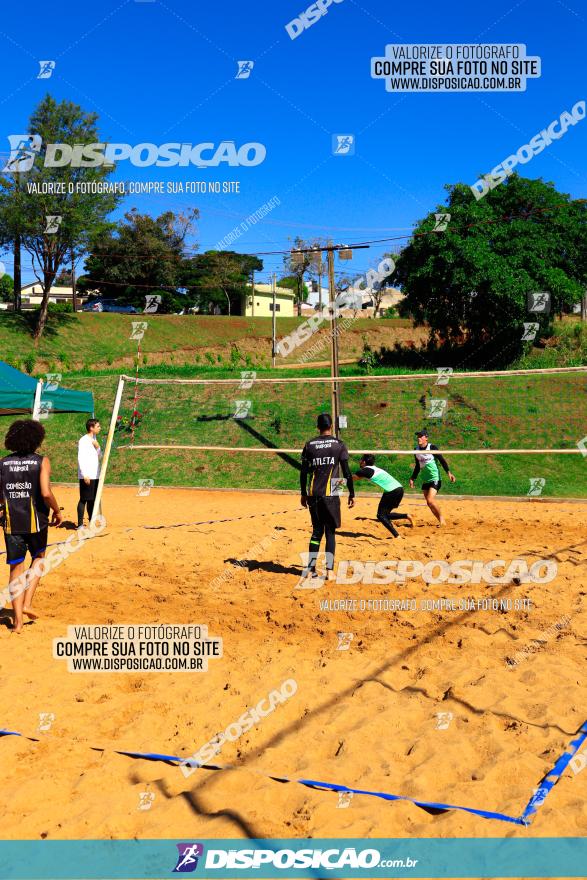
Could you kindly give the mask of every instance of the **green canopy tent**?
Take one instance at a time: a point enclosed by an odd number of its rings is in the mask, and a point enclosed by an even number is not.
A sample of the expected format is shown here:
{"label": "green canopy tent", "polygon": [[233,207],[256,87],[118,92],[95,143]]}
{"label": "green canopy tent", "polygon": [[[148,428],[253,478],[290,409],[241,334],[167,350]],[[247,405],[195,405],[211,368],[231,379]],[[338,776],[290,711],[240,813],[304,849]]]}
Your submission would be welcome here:
{"label": "green canopy tent", "polygon": [[52,382],[43,382],[23,373],[0,360],[0,415],[9,415],[30,413],[33,418],[37,418],[42,409],[53,413],[66,412],[94,413],[94,403],[92,393],[66,389]]}

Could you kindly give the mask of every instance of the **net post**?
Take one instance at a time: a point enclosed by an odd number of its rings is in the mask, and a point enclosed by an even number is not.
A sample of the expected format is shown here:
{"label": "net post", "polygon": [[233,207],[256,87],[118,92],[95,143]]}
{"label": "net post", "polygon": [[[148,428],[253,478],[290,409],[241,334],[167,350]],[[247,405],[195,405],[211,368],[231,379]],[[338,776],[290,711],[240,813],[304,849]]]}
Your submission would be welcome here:
{"label": "net post", "polygon": [[32,414],[31,418],[38,421],[40,412],[41,404],[41,400],[43,385],[43,380],[39,379],[37,383],[35,391],[33,407]]}
{"label": "net post", "polygon": [[124,377],[120,375],[114,402],[110,424],[104,451],[104,453],[92,515],[90,525],[93,525],[100,511],[104,484],[117,420],[120,408],[125,381]]}

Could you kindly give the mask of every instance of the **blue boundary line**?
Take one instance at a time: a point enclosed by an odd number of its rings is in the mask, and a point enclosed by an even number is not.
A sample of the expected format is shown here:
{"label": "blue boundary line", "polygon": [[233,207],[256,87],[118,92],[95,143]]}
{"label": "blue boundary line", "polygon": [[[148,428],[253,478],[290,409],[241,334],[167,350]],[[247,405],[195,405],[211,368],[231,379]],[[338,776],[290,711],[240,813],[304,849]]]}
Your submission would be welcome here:
{"label": "blue boundary line", "polygon": [[587,739],[587,721],[585,721],[577,733],[576,738],[572,740],[563,754],[559,757],[554,766],[542,779],[539,787],[526,806],[521,817],[525,824],[529,824],[530,817],[533,816],[544,801],[549,793],[561,778],[562,774],[574,756],[579,750],[582,745]]}
{"label": "blue boundary line", "polygon": [[[377,797],[387,801],[407,801],[431,814],[442,813],[452,810],[462,811],[488,819],[493,819],[527,827],[530,823],[531,818],[543,804],[548,794],[560,779],[565,769],[587,738],[587,719],[553,767],[543,778],[539,787],[526,806],[521,816],[515,817],[497,812],[451,804],[422,801],[405,796],[376,791],[353,788],[335,783],[306,779],[296,779],[264,773],[251,768],[252,772],[277,782],[300,784],[309,788]],[[144,753],[112,749],[113,753],[133,758],[183,765],[212,770],[245,770],[250,769],[244,767],[201,764],[176,756],[157,753]],[[19,736],[34,742],[39,742],[38,738],[29,737],[15,731],[0,729],[0,736]],[[89,747],[101,752],[109,750],[98,747]]]}

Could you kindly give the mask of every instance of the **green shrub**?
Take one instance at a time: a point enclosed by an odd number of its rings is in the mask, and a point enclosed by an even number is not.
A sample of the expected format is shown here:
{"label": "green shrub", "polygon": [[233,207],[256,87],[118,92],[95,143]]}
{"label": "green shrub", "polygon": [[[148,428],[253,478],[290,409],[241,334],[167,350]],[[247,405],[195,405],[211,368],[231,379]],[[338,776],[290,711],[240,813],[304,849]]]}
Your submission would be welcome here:
{"label": "green shrub", "polygon": [[48,316],[63,314],[73,314],[73,308],[71,303],[64,302],[62,303],[48,303]]}
{"label": "green shrub", "polygon": [[26,370],[31,376],[35,367],[36,362],[36,358],[35,354],[31,352],[25,357],[24,361],[24,365]]}
{"label": "green shrub", "polygon": [[361,357],[359,360],[359,365],[367,374],[371,373],[374,368],[379,365],[379,359],[375,352],[374,352],[364,336],[363,339],[363,352]]}

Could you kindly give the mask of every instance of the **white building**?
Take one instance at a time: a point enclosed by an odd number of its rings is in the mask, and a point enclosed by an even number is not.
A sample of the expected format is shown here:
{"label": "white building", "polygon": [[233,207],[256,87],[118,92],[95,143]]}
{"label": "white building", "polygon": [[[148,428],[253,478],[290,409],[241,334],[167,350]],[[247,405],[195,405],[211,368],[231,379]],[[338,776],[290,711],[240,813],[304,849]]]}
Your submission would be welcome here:
{"label": "white building", "polygon": [[[374,312],[373,290],[369,287],[362,289],[350,287],[347,292],[349,295],[355,294],[357,301],[361,301],[361,311],[364,316],[372,316]],[[387,308],[394,307],[404,298],[404,294],[398,289],[389,287],[385,289],[380,303],[379,314],[384,313]],[[303,304],[302,311],[304,315],[311,314],[315,312],[320,299],[319,291],[312,291],[311,284],[308,284],[309,291],[308,300]],[[322,303],[327,306],[329,299],[329,293],[328,288],[322,287]],[[348,311],[354,311],[352,308]]]}
{"label": "white building", "polygon": [[[21,301],[23,310],[32,309],[41,305],[43,296],[41,283],[37,281],[22,286],[21,291]],[[73,307],[73,288],[70,286],[60,286],[52,286],[49,293],[49,303],[70,303]],[[78,308],[87,300],[87,296],[81,296],[78,292],[77,297]]]}

